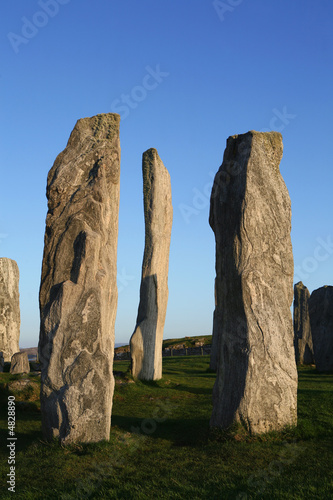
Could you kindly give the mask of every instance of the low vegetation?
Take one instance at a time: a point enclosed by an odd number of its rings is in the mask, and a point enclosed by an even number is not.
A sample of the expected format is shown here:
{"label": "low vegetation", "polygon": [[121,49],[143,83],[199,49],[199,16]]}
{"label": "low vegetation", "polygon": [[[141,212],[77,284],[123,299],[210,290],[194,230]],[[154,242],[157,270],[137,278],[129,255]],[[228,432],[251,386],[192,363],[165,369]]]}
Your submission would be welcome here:
{"label": "low vegetation", "polygon": [[[170,339],[163,340],[162,349],[168,349],[172,348],[174,349],[186,347],[186,348],[195,347],[201,345],[210,345],[212,342],[212,335],[204,335],[202,336],[198,336]],[[117,347],[114,352],[128,352],[130,348],[129,349],[129,345],[124,345],[126,346]]]}
{"label": "low vegetation", "polygon": [[[1,421],[1,477],[5,478],[8,473],[7,426],[7,395],[16,395],[16,479],[15,498],[24,500],[105,498],[110,499],[210,499],[328,499],[333,497],[333,374],[318,374],[313,367],[300,367],[299,373],[298,414],[299,422],[297,428],[255,437],[236,427],[226,432],[210,432],[209,420],[212,409],[211,396],[216,374],[209,372],[209,356],[164,358],[164,375],[162,381],[151,383],[134,382],[128,373],[129,361],[115,362],[116,381],[110,441],[93,444],[77,444],[62,448],[57,442],[48,443],[43,440],[40,430],[39,377],[33,374],[26,376],[0,374]],[[7,491],[4,479],[0,498],[13,498],[13,494]]]}

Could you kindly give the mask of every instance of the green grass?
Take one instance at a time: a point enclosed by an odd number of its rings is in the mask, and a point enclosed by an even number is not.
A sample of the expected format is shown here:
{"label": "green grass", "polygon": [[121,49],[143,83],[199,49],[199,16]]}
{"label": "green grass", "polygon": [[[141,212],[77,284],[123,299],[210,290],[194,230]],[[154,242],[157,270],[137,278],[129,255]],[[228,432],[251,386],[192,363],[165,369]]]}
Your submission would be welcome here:
{"label": "green grass", "polygon": [[[7,384],[21,377],[0,373],[1,433],[1,477],[5,478],[8,471],[6,443],[7,432],[6,409],[8,394],[14,393],[16,397],[16,429],[17,433],[16,464],[16,489],[15,498],[25,500],[101,498],[120,499],[217,499],[333,499],[333,374],[318,374],[312,367],[301,367],[299,371],[298,428],[254,437],[237,428],[224,432],[210,433],[209,420],[212,409],[211,396],[215,375],[209,372],[209,356],[164,358],[163,380],[152,383],[129,383],[130,379],[127,375],[128,361],[115,362],[114,368],[118,373],[113,405],[111,438],[109,442],[73,445],[63,448],[57,442],[45,443],[40,432],[40,410],[38,396],[39,379],[30,375],[32,387],[24,389],[22,393],[7,390]],[[13,498],[13,494],[6,492],[5,480],[0,492],[0,499]]]}

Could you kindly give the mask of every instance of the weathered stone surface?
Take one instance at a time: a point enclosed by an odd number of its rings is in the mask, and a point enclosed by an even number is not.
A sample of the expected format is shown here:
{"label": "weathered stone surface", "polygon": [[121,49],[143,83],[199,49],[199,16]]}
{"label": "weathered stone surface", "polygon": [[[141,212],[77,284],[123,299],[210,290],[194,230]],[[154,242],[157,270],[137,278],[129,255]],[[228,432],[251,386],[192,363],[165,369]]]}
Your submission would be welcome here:
{"label": "weathered stone surface", "polygon": [[308,289],[304,286],[302,282],[298,282],[294,287],[294,304],[293,308],[294,330],[294,342],[296,363],[305,364],[314,364],[314,355],[310,322],[309,311],[309,307],[308,303],[310,296]]}
{"label": "weathered stone surface", "polygon": [[133,376],[143,380],[159,380],[162,376],[162,350],[163,334],[168,298],[168,276],[169,254],[173,213],[172,204],[170,176],[158,155],[156,149],[150,149],[143,154],[142,166],[143,174],[144,208],[145,220],[145,246],[142,269],[142,277],[140,291],[140,302],[135,330],[130,340],[131,356],[131,367]]}
{"label": "weathered stone surface", "polygon": [[0,372],[3,372],[4,370],[4,366],[5,362],[4,360],[3,353],[1,350],[0,355]]}
{"label": "weathered stone surface", "polygon": [[215,178],[211,197],[210,224],[215,234],[216,244],[216,303],[214,327],[218,340],[218,359],[217,376],[213,391],[213,409],[210,425],[225,428],[236,422],[243,424],[251,433],[261,433],[297,423],[297,374],[293,344],[293,328],[290,308],[293,298],[293,259],[290,235],[291,225],[291,206],[288,192],[279,170],[283,149],[281,134],[275,132],[265,133],[251,131],[245,134],[229,137],[222,164]]}
{"label": "weathered stone surface", "polygon": [[333,286],[324,286],[312,292],[309,301],[309,311],[315,361],[316,367],[318,371],[333,371]]}
{"label": "weathered stone surface", "polygon": [[217,308],[216,295],[216,278],[215,281],[215,310],[213,316],[213,322],[212,341],[210,359],[210,368],[211,370],[216,372],[217,371],[219,351],[219,335],[218,330],[221,323],[221,321],[218,315],[219,315],[219,309]]}
{"label": "weathered stone surface", "polygon": [[43,433],[48,440],[56,436],[62,443],[97,441],[109,438],[114,381],[112,372],[114,348],[114,327],[117,304],[116,266],[118,226],[120,162],[119,126],[120,116],[115,114],[103,114],[79,120],[71,134],[66,149],[58,155],[48,175],[47,189],[48,205],[40,294],[40,307],[41,321],[39,345],[39,358],[42,368],[41,404]]}
{"label": "weathered stone surface", "polygon": [[19,271],[17,263],[15,261],[8,258],[0,258],[0,349],[3,353],[5,361],[11,361],[12,355],[19,351],[20,323],[19,285]]}
{"label": "weathered stone surface", "polygon": [[35,362],[31,361],[30,363],[31,369],[33,372],[40,372],[41,370],[41,364],[39,362]]}
{"label": "weathered stone surface", "polygon": [[33,386],[34,383],[28,378],[20,378],[22,379],[12,381],[8,383],[8,389],[11,391],[22,391]]}
{"label": "weathered stone surface", "polygon": [[29,373],[30,371],[30,367],[27,353],[25,352],[17,352],[12,356],[11,360],[10,373],[12,374],[25,373]]}

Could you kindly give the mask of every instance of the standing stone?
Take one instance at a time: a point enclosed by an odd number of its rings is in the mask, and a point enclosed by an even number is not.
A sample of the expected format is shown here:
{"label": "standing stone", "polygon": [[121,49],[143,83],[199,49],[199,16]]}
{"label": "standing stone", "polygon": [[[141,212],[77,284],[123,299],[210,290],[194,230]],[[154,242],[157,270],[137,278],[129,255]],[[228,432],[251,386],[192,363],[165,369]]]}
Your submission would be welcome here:
{"label": "standing stone", "polygon": [[252,433],[260,433],[279,429],[297,422],[297,374],[293,344],[293,328],[290,308],[293,298],[293,260],[290,234],[291,226],[291,206],[288,192],[279,170],[283,149],[281,134],[275,132],[265,133],[251,131],[245,134],[229,137],[222,164],[215,178],[212,192],[209,222],[215,234],[216,244],[216,304],[214,328],[218,338],[218,361],[217,376],[213,391],[213,409],[210,426],[226,428],[235,422],[241,423]]}
{"label": "standing stone", "polygon": [[322,372],[333,371],[333,286],[324,286],[312,292],[309,301],[309,310],[312,336],[314,352],[315,362],[317,370]]}
{"label": "standing stone", "polygon": [[11,360],[10,373],[12,374],[29,373],[30,371],[30,367],[27,352],[17,352],[12,356]]}
{"label": "standing stone", "polygon": [[39,346],[39,359],[41,363],[41,404],[43,433],[47,439],[58,438],[62,443],[98,441],[109,438],[114,380],[113,376],[114,328],[117,304],[116,265],[118,228],[120,161],[119,125],[120,117],[115,114],[103,114],[79,120],[74,127],[65,150],[59,154],[48,176],[47,187],[48,211],[46,222],[45,241],[40,292],[40,310],[41,320]]}
{"label": "standing stone", "polygon": [[19,351],[20,323],[19,285],[19,271],[17,263],[15,261],[8,258],[0,258],[0,349],[3,353],[4,361],[10,362],[13,354]]}
{"label": "standing stone", "polygon": [[219,347],[219,337],[218,330],[220,323],[221,325],[221,320],[219,317],[219,311],[217,307],[216,296],[216,279],[215,281],[215,310],[213,316],[213,324],[212,339],[210,359],[210,370],[214,371],[215,373],[217,370],[218,363]]}
{"label": "standing stone", "polygon": [[173,213],[172,206],[170,175],[160,159],[156,149],[150,149],[144,153],[142,162],[145,224],[145,246],[142,269],[142,277],[140,291],[140,302],[135,330],[130,340],[132,376],[144,380],[159,380],[162,376],[162,350],[163,334],[168,298],[168,276],[169,254]]}
{"label": "standing stone", "polygon": [[296,363],[305,364],[314,364],[314,358],[312,338],[309,313],[309,307],[308,303],[310,296],[308,289],[304,286],[302,282],[298,282],[294,287],[294,305],[293,309],[294,323],[294,342]]}

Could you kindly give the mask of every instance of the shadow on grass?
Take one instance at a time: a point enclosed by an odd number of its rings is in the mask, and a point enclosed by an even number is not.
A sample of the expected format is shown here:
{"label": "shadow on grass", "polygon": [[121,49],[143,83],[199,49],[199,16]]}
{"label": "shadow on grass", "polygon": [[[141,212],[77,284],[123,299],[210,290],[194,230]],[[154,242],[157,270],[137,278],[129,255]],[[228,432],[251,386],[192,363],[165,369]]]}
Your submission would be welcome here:
{"label": "shadow on grass", "polygon": [[209,421],[206,419],[181,419],[167,418],[157,420],[153,418],[146,419],[116,415],[112,415],[112,421],[111,434],[112,432],[112,427],[116,426],[123,431],[142,435],[148,437],[158,439],[164,439],[177,446],[200,446],[208,440],[209,430]]}
{"label": "shadow on grass", "polygon": [[324,396],[328,398],[326,402],[330,400],[330,398],[333,404],[333,387],[332,390],[323,389],[317,388],[319,389],[298,389],[298,397],[304,397],[308,396],[312,398],[315,397],[322,397]]}
{"label": "shadow on grass", "polygon": [[192,387],[182,384],[179,385],[172,388],[177,391],[181,391],[188,392],[194,394],[201,394],[212,395],[212,388]]}
{"label": "shadow on grass", "polygon": [[319,377],[320,379],[325,378],[332,379],[333,373],[332,371],[328,371],[322,372],[318,371],[315,367],[307,367],[303,365],[304,366],[298,366],[298,374],[301,379],[308,377],[312,380],[314,376],[315,377]]}
{"label": "shadow on grass", "polygon": [[[40,442],[43,438],[41,430],[30,430],[26,432],[15,432],[15,448],[16,452],[25,451],[35,442]],[[6,443],[10,442],[6,439],[9,437],[7,431],[1,430],[0,433],[0,438],[1,442]],[[7,456],[7,450],[6,445],[2,451]]]}
{"label": "shadow on grass", "polygon": [[203,394],[212,395],[212,388],[196,387],[191,386],[181,383],[179,384],[165,385],[165,380],[162,379],[162,381],[136,381],[136,384],[145,387],[157,389],[160,391],[167,390],[188,392],[194,394]]}

